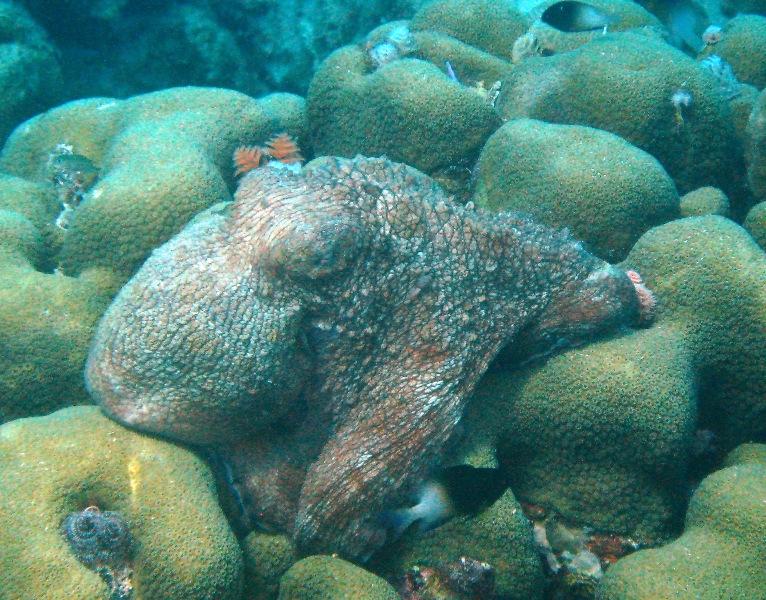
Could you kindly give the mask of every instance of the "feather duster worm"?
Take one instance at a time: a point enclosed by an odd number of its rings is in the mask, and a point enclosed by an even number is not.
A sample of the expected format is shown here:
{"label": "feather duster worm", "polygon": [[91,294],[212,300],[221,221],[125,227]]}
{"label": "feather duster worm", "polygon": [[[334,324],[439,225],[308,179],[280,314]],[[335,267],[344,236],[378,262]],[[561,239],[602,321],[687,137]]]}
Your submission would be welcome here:
{"label": "feather duster worm", "polygon": [[272,160],[287,164],[302,163],[304,159],[297,144],[289,134],[281,133],[268,140],[265,146],[240,146],[234,151],[233,160],[236,176],[241,176],[252,170],[261,166]]}

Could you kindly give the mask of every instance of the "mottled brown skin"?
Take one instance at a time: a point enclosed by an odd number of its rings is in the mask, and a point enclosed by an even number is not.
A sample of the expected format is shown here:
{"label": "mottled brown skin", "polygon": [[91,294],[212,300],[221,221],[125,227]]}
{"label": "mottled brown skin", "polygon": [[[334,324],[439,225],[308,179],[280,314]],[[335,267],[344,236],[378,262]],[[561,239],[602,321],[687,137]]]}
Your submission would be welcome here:
{"label": "mottled brown skin", "polygon": [[352,558],[366,557],[386,539],[377,519],[381,511],[406,504],[408,494],[434,469],[462,414],[466,398],[500,348],[518,340],[520,356],[583,340],[598,332],[637,321],[640,309],[634,285],[625,273],[591,255],[565,233],[552,230],[514,214],[491,214],[454,204],[432,180],[411,168],[381,159],[326,159],[315,162],[299,174],[272,168],[259,168],[244,178],[229,212],[198,220],[156,252],[121,292],[99,326],[86,371],[89,388],[108,414],[127,425],[183,441],[216,446],[245,508],[262,523],[293,534],[300,549],[307,553],[337,552]]}

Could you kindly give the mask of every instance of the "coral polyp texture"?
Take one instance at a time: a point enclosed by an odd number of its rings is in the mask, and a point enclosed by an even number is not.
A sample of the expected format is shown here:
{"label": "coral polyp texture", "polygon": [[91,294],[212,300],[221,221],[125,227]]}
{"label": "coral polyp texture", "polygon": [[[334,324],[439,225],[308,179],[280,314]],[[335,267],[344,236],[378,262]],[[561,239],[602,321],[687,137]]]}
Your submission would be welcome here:
{"label": "coral polyp texture", "polygon": [[241,599],[243,568],[241,550],[218,503],[213,476],[205,463],[185,448],[130,431],[104,416],[96,406],[66,408],[47,416],[21,419],[0,426],[0,554],[0,599],[5,600],[86,600],[135,598],[176,600]]}
{"label": "coral polyp texture", "polygon": [[[750,200],[744,186],[745,172],[743,153],[736,136],[732,111],[718,81],[693,60],[659,39],[632,31],[598,36],[578,49],[547,57],[527,59],[505,75],[496,106],[505,120],[526,117],[559,124],[585,125],[614,133],[656,158],[673,179],[681,194],[709,184],[722,189],[731,200],[733,215],[740,217],[747,211]],[[672,101],[675,92],[683,92]]]}
{"label": "coral polyp texture", "polygon": [[[544,573],[533,536],[532,528],[511,490],[507,490],[492,505],[477,513],[458,515],[437,528],[425,532],[413,527],[398,540],[385,548],[373,558],[372,568],[377,573],[382,573],[391,581],[399,580],[414,565],[432,566],[459,563],[462,557],[478,557],[492,567],[494,593],[505,600],[542,600],[545,587]],[[469,483],[462,491],[467,495],[476,495],[482,493]],[[489,595],[477,595],[481,598],[493,598]]]}
{"label": "coral polyp texture", "polygon": [[618,562],[603,580],[596,596],[599,600],[652,600],[656,598],[676,598],[681,600],[725,598],[735,600],[763,599],[766,588],[766,552],[763,541],[766,537],[766,448],[763,444],[745,444],[732,451],[724,462],[723,468],[706,477],[694,492],[686,515],[684,532],[678,539],[660,548],[640,551]]}
{"label": "coral polyp texture", "polygon": [[320,600],[332,598],[338,600],[354,600],[363,598],[367,600],[400,600],[400,596],[393,587],[384,580],[353,564],[336,557],[326,556],[310,556],[295,563],[284,575],[280,581],[279,600]]}
{"label": "coral polyp texture", "polygon": [[720,56],[732,66],[734,73],[739,81],[753,85],[760,89],[766,88],[766,64],[764,64],[763,57],[766,52],[766,17],[752,14],[741,14],[730,20],[723,29],[720,42],[716,45],[713,51]]}
{"label": "coral polyp texture", "polygon": [[313,77],[306,97],[312,140],[317,153],[352,157],[357,154],[382,155],[411,165],[434,177],[454,191],[465,191],[473,162],[486,139],[501,123],[493,105],[493,94],[487,93],[510,67],[513,43],[528,28],[529,20],[509,3],[495,0],[442,0],[429,3],[415,14],[411,22],[388,23],[372,31],[362,44],[341,47],[324,60]]}
{"label": "coral polyp texture", "polygon": [[746,127],[746,154],[748,166],[748,181],[754,194],[759,201],[766,201],[766,89],[757,98]]}
{"label": "coral polyp texture", "polygon": [[473,198],[478,206],[496,210],[520,210],[550,226],[571,228],[574,235],[586,242],[592,252],[605,259],[613,261],[623,259],[637,239],[648,229],[678,216],[679,198],[672,180],[656,159],[617,136],[598,129],[572,125],[558,125],[530,119],[512,119],[491,135],[481,152],[476,170],[476,190]]}
{"label": "coral polyp texture", "polygon": [[56,265],[67,275],[76,275],[90,267],[99,266],[109,268],[127,279],[154,248],[176,233],[197,212],[219,201],[231,199],[229,188],[233,183],[230,161],[234,148],[253,139],[266,139],[272,134],[289,131],[299,136],[303,125],[303,101],[294,95],[277,94],[257,100],[231,90],[185,87],[137,96],[123,101],[109,98],[92,98],[68,103],[29,120],[13,132],[0,155],[0,170],[36,182],[49,180],[50,157],[62,143],[72,147],[73,152],[93,162],[98,168],[98,180],[86,193],[63,240]]}
{"label": "coral polyp texture", "polygon": [[749,211],[747,216],[743,223],[743,225],[759,245],[766,250],[766,202],[762,202],[757,204]]}
{"label": "coral polyp texture", "polygon": [[604,340],[551,357],[546,363],[511,371],[495,368],[478,384],[463,420],[466,447],[454,460],[479,465],[490,464],[496,454],[515,495],[523,502],[540,505],[562,516],[568,522],[631,538],[642,544],[664,543],[680,531],[694,465],[707,453],[717,457],[744,442],[763,439],[766,434],[766,327],[766,256],[742,227],[719,215],[679,219],[649,230],[635,244],[624,264],[636,269],[658,299],[653,327]]}
{"label": "coral polyp texture", "polygon": [[511,213],[492,214],[455,204],[430,178],[409,167],[380,159],[323,157],[297,174],[273,166],[254,170],[243,179],[232,206],[199,217],[170,242],[156,250],[115,299],[98,328],[86,368],[88,388],[107,413],[128,426],[192,443],[214,445],[232,473],[250,517],[292,534],[302,552],[336,551],[350,557],[364,557],[384,542],[385,533],[377,517],[385,509],[405,505],[407,497],[437,463],[461,418],[466,396],[502,346],[510,343],[521,357],[589,339],[597,333],[638,322],[642,310],[636,286],[625,272],[589,254],[570,236]]}

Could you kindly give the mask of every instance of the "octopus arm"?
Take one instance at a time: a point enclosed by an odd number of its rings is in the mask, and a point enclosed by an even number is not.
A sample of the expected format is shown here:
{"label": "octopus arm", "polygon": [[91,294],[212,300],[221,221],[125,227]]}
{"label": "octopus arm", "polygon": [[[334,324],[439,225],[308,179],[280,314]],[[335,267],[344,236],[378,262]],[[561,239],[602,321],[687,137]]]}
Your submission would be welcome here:
{"label": "octopus arm", "polygon": [[364,560],[385,542],[386,533],[379,518],[383,511],[406,505],[417,488],[439,464],[442,452],[461,418],[466,397],[502,343],[499,338],[485,347],[485,352],[469,358],[460,350],[467,347],[459,341],[446,348],[409,346],[398,353],[397,360],[384,360],[364,376],[367,382],[362,399],[343,419],[308,470],[300,498],[294,533],[297,545],[304,552],[336,551],[350,558]]}

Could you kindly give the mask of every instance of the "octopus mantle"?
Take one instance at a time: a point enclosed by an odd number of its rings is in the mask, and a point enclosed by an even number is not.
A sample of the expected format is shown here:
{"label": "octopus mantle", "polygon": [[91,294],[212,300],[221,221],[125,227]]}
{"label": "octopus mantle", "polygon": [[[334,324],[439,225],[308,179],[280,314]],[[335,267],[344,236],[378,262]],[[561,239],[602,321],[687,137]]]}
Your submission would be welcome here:
{"label": "octopus mantle", "polygon": [[591,337],[594,333],[637,321],[640,311],[636,286],[624,272],[587,253],[568,233],[549,229],[516,214],[491,214],[455,204],[430,178],[410,168],[381,159],[319,159],[298,174],[266,166],[243,178],[234,202],[224,210],[206,212],[154,253],[121,291],[99,325],[85,371],[88,388],[107,414],[128,426],[192,444],[216,448],[240,494],[241,506],[257,521],[291,534],[304,552],[338,552],[349,557],[363,557],[382,544],[386,535],[377,518],[384,509],[401,506],[436,466],[461,417],[467,396],[500,348],[514,343],[514,354],[528,355]]}

